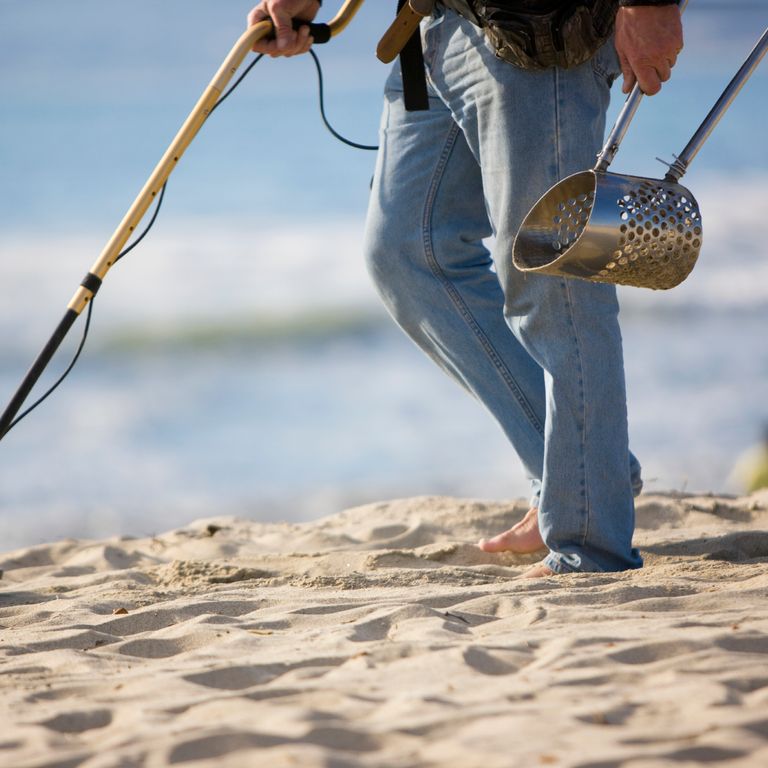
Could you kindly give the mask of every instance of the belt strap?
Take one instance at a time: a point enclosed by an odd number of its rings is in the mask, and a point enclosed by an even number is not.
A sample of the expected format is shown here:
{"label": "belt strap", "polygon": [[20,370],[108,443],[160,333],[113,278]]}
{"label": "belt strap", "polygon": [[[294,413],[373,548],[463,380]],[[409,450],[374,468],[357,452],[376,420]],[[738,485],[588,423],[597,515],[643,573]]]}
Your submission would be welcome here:
{"label": "belt strap", "polygon": [[[426,79],[420,33],[417,22],[416,28],[400,51],[399,55],[403,81],[404,97],[405,109],[409,111],[429,110]],[[398,0],[398,17],[406,4],[409,0]]]}

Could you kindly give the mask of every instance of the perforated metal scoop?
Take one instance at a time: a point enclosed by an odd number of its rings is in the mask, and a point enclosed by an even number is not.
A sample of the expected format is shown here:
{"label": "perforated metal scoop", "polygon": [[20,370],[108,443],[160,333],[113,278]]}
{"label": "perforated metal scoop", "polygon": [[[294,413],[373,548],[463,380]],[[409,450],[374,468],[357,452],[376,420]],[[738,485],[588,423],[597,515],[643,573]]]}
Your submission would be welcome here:
{"label": "perforated metal scoop", "polygon": [[702,222],[699,207],[692,193],[678,182],[701,147],[768,49],[768,28],[681,154],[671,166],[664,180],[606,173],[643,96],[637,84],[626,102],[600,154],[594,169],[572,175],[552,187],[534,206],[524,220],[513,246],[513,263],[522,272],[537,272],[656,289],[669,289],[681,283],[693,269],[702,246]]}

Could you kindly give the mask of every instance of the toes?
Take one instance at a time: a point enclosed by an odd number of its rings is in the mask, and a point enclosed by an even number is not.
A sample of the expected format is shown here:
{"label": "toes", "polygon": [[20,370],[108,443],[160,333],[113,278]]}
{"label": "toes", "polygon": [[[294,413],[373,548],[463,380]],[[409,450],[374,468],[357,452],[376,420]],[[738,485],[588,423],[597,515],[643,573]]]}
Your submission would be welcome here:
{"label": "toes", "polygon": [[528,533],[522,532],[518,529],[512,529],[489,539],[483,539],[478,542],[478,547],[483,551],[489,553],[494,553],[509,552],[517,554],[529,554],[544,549],[545,545],[537,530],[532,533]]}
{"label": "toes", "polygon": [[504,551],[508,549],[508,545],[503,534],[490,539],[481,539],[478,543],[478,547],[483,551],[490,553],[496,553]]}
{"label": "toes", "polygon": [[539,563],[526,570],[522,576],[522,578],[540,578],[556,575],[550,568],[543,563]]}

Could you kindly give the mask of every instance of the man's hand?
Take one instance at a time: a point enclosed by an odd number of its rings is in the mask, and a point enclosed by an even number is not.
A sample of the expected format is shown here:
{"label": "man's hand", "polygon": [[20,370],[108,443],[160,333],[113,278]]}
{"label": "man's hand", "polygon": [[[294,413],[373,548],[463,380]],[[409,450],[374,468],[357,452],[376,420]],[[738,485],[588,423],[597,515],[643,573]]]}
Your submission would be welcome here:
{"label": "man's hand", "polygon": [[313,41],[309,34],[309,26],[303,26],[297,31],[292,28],[292,20],[296,18],[305,21],[311,21],[316,15],[321,5],[316,0],[262,0],[248,15],[247,20],[248,26],[271,18],[276,29],[276,39],[272,40],[261,39],[253,47],[254,51],[275,57],[280,56],[291,56],[307,52],[311,46]]}
{"label": "man's hand", "polygon": [[618,11],[616,21],[615,47],[618,53],[624,79],[622,89],[624,93],[629,93],[636,81],[645,95],[653,95],[660,91],[662,83],[670,79],[672,69],[683,46],[682,25],[678,5],[621,7]]}

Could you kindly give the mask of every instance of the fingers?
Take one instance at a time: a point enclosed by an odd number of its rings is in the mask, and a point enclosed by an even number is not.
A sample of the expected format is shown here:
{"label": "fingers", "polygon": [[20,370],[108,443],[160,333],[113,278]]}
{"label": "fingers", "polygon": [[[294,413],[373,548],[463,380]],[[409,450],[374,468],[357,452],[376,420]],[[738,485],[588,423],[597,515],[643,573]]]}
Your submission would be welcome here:
{"label": "fingers", "polygon": [[314,40],[310,33],[310,29],[309,26],[303,26],[298,30],[297,41],[297,45],[298,47],[295,54],[287,54],[290,55],[295,55],[307,53],[313,44]]}
{"label": "fingers", "polygon": [[290,39],[287,35],[281,39],[285,42],[282,48],[280,36],[274,41],[268,41],[276,46],[268,52],[271,57],[289,57],[302,54],[308,52],[312,45],[313,39],[310,34],[310,27],[305,25],[296,30],[291,29],[291,34]]}
{"label": "fingers", "polygon": [[620,64],[623,77],[622,92],[628,94],[634,86],[636,82],[636,78],[632,68],[628,60],[625,56],[620,56]]}
{"label": "fingers", "polygon": [[624,78],[622,89],[627,94],[637,82],[644,94],[653,95],[660,91],[663,83],[668,81],[683,44],[679,9],[674,5],[664,6],[643,6],[621,8],[616,18],[616,35],[615,42]]}
{"label": "fingers", "polygon": [[310,34],[310,27],[305,25],[301,27],[296,31],[291,27],[289,35],[284,31],[282,36],[278,36],[274,39],[263,39],[259,41],[254,45],[253,50],[257,52],[266,54],[273,58],[280,57],[290,57],[308,52],[314,41]]}
{"label": "fingers", "polygon": [[655,67],[655,71],[660,83],[666,83],[671,77],[672,67],[673,65],[668,58],[667,60],[657,63]]}
{"label": "fingers", "polygon": [[278,54],[289,55],[294,52],[297,46],[297,32],[293,30],[291,16],[281,11],[275,10],[273,12],[272,19],[275,30],[276,46]]}
{"label": "fingers", "polygon": [[266,11],[261,8],[261,6],[257,6],[252,9],[249,13],[247,17],[247,25],[248,27],[252,26],[258,22],[263,20],[268,17]]}
{"label": "fingers", "polygon": [[648,65],[636,65],[635,72],[636,77],[644,94],[649,95],[656,95],[661,89],[662,83],[668,81],[671,75],[671,70],[669,66],[665,67],[661,65],[654,66]]}
{"label": "fingers", "polygon": [[275,57],[284,56],[288,57],[308,52],[314,40],[310,34],[309,26],[302,26],[296,31],[293,26],[293,22],[296,18],[295,11],[302,11],[301,5],[294,0],[294,5],[287,1],[280,4],[275,2],[269,3],[265,0],[253,9],[248,15],[247,20],[249,26],[265,21],[271,21],[274,28],[274,37],[266,38],[257,41],[253,47],[253,51]]}
{"label": "fingers", "polygon": [[633,68],[622,60],[622,71],[624,79],[622,89],[623,93],[629,93],[636,82],[640,83],[640,88],[645,95],[654,95],[661,91],[662,84],[670,80],[674,62],[668,60],[654,64],[637,62]]}
{"label": "fingers", "polygon": [[[254,51],[274,57],[284,56],[288,57],[308,52],[313,40],[310,35],[310,27],[305,25],[294,31],[291,23],[279,25],[277,21],[273,20],[275,28],[275,35],[274,39],[263,38],[255,43],[253,47]],[[256,18],[252,23],[269,20],[267,16],[266,18]]]}
{"label": "fingers", "polygon": [[[247,26],[250,27],[260,22],[271,20],[264,4],[262,4],[252,9],[247,18]],[[252,50],[259,53],[269,53],[268,49],[271,45],[275,49],[275,41],[269,41],[262,39],[254,43]]]}

